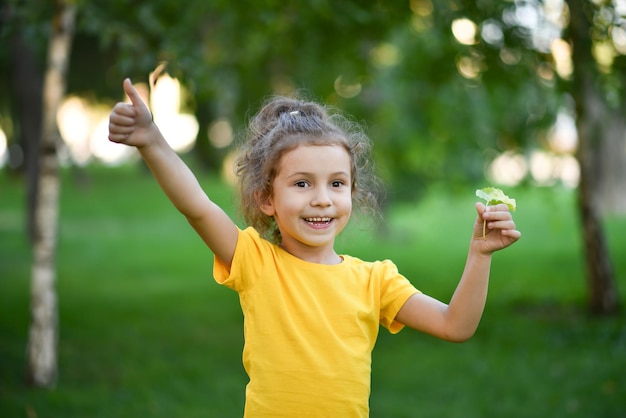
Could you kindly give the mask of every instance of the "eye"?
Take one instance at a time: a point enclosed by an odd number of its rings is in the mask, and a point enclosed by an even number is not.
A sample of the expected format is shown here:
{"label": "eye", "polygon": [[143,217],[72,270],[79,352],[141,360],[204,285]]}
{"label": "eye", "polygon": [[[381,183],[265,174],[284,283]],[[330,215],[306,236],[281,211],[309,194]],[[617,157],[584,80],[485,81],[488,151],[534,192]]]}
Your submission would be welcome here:
{"label": "eye", "polygon": [[340,180],[335,180],[331,182],[331,186],[334,188],[338,188],[344,186],[345,184],[345,182]]}
{"label": "eye", "polygon": [[295,186],[299,188],[304,188],[308,186],[308,183],[305,181],[298,181],[294,183]]}

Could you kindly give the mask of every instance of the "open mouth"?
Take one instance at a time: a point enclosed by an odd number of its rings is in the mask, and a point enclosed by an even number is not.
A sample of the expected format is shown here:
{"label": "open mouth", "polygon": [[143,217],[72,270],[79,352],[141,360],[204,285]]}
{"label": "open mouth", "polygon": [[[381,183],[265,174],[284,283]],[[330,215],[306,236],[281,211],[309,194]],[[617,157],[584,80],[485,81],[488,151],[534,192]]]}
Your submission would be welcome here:
{"label": "open mouth", "polygon": [[332,220],[332,218],[328,217],[314,217],[310,218],[304,218],[305,222],[306,222],[313,225],[325,225],[329,224]]}

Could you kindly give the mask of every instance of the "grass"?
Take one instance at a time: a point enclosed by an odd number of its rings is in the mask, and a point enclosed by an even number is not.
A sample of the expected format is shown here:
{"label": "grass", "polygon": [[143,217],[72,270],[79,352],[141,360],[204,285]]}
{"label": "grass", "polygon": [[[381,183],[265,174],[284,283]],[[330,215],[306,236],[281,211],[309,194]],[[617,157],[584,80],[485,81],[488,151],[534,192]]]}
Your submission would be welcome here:
{"label": "grass", "polygon": [[[65,170],[63,178],[57,281],[60,309],[59,382],[53,390],[35,390],[24,385],[25,349],[29,319],[30,250],[23,233],[24,195],[20,182],[0,174],[0,417],[241,417],[246,376],[241,365],[242,319],[236,293],[215,284],[211,278],[212,256],[178,213],[167,202],[152,179],[139,166],[114,169],[94,168],[83,178]],[[490,297],[477,335],[465,344],[451,344],[408,330],[392,336],[382,329],[374,355],[371,406],[371,417],[619,417],[626,409],[626,317],[597,318],[586,315],[584,264],[572,193],[564,190],[523,189],[507,191],[518,200],[517,222],[524,235],[519,244],[494,256]],[[473,192],[459,198],[437,191],[417,205],[394,205],[378,235],[361,229],[357,222],[338,241],[339,250],[367,259],[391,258],[419,289],[445,301],[450,297],[465,260],[469,228],[473,219]],[[626,288],[626,219],[607,219],[606,227],[622,297]],[[230,190],[210,177],[200,180],[222,206],[232,208]]]}

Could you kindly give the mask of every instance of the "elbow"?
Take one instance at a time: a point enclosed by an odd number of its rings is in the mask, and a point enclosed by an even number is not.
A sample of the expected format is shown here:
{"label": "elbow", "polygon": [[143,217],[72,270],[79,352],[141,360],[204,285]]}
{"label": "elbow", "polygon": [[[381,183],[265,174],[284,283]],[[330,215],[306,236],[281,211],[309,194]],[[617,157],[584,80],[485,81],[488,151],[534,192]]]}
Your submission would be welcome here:
{"label": "elbow", "polygon": [[448,339],[449,342],[458,343],[458,344],[468,342],[466,341],[470,340],[473,335],[473,334],[470,335],[458,336]]}
{"label": "elbow", "polygon": [[462,343],[466,342],[472,338],[475,334],[476,329],[472,329],[468,330],[458,330],[447,333],[445,335],[443,338],[447,341],[455,343]]}

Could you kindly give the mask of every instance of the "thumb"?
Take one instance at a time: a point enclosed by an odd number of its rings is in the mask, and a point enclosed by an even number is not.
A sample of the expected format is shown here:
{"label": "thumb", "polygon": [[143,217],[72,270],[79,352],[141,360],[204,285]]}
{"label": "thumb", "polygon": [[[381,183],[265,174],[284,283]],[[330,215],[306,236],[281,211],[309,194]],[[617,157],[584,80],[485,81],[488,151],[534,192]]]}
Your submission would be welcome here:
{"label": "thumb", "polygon": [[482,219],[482,214],[486,211],[486,207],[483,203],[479,202],[476,202],[475,207],[478,217]]}
{"label": "thumb", "polygon": [[146,106],[143,100],[133,85],[130,79],[126,78],[123,83],[123,87],[125,92],[131,101],[134,106],[141,106],[145,107]]}

